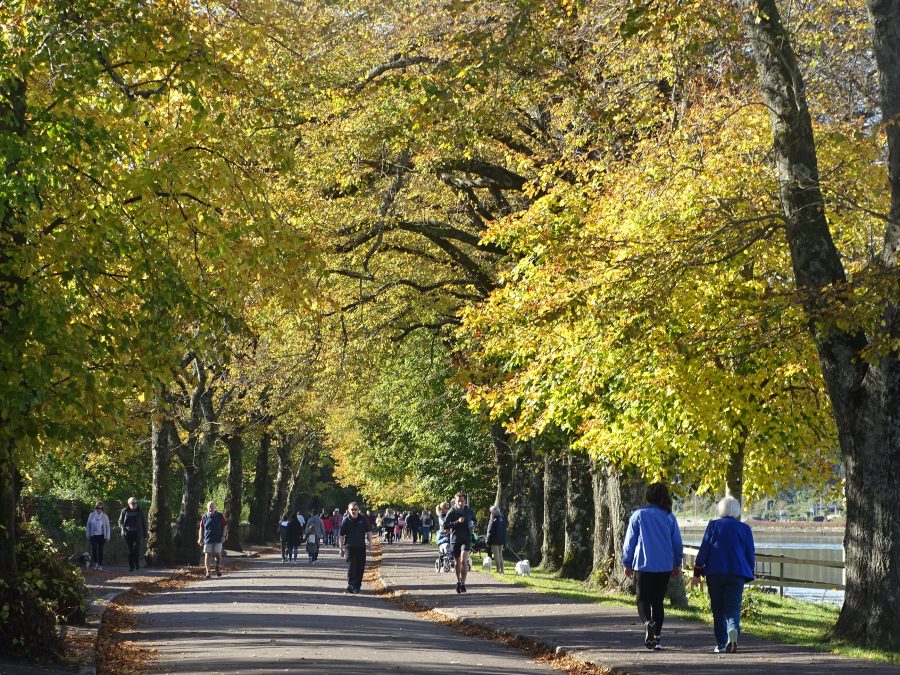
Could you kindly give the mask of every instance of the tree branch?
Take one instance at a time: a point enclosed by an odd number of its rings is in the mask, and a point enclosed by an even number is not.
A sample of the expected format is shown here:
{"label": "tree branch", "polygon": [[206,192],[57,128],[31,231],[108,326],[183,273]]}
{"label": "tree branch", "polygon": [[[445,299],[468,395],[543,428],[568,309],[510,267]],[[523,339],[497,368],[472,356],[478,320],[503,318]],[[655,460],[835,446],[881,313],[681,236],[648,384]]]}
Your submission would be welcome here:
{"label": "tree branch", "polygon": [[412,55],[404,56],[397,54],[389,61],[375,66],[368,71],[362,80],[354,86],[354,90],[357,94],[370,83],[385,73],[394,70],[401,70],[409,67],[413,65],[426,64],[438,66],[447,62],[445,60],[421,55],[415,56]]}

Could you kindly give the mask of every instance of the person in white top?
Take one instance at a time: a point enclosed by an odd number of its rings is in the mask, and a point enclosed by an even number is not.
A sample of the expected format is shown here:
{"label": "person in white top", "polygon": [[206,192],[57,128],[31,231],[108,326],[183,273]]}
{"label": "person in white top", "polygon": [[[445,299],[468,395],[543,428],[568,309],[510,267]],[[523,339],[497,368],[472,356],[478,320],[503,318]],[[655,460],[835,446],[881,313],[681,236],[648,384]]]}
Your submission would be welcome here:
{"label": "person in white top", "polygon": [[109,541],[111,532],[110,523],[102,502],[96,502],[94,511],[89,515],[86,525],[86,535],[90,543],[91,549],[91,558],[94,564],[95,570],[102,570],[104,546]]}

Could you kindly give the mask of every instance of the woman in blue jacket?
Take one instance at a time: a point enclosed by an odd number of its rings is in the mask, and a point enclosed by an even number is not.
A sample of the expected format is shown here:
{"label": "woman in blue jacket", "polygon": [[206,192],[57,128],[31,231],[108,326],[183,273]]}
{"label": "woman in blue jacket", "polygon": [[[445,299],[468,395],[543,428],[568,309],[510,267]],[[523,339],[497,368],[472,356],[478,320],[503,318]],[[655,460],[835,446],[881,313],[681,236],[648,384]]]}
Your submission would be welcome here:
{"label": "woman in blue jacket", "polygon": [[741,512],[740,502],[732,497],[727,496],[717,504],[718,519],[709,523],[703,538],[695,563],[692,585],[698,585],[701,574],[706,576],[714,622],[714,631],[717,644],[714,651],[718,653],[734,653],[737,649],[737,643],[740,630],[740,615],[744,583],[754,580],[755,558],[755,549],[751,528],[738,520]]}
{"label": "woman in blue jacket", "polygon": [[669,579],[680,573],[683,556],[683,544],[677,522],[671,511],[672,501],[666,486],[660,482],[649,485],[645,493],[646,505],[638,509],[631,515],[624,544],[623,565],[626,577],[634,577],[638,612],[645,628],[645,646],[649,649],[661,649],[660,637],[664,619],[664,599]]}

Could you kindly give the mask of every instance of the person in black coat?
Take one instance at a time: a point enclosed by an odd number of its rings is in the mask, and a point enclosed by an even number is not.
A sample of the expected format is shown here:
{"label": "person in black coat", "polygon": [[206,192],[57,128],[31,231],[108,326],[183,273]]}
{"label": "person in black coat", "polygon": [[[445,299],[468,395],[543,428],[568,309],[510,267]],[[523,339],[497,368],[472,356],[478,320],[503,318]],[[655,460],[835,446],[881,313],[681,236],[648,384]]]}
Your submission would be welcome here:
{"label": "person in black coat", "polygon": [[286,532],[288,559],[291,562],[296,562],[302,533],[302,527],[299,520],[295,517],[289,517]]}
{"label": "person in black coat", "polygon": [[147,521],[134,496],[128,499],[127,506],[121,510],[118,522],[129,551],[128,557],[130,570],[139,570],[140,543],[149,537]]}
{"label": "person in black coat", "polygon": [[406,522],[407,527],[412,536],[413,543],[417,543],[419,541],[421,534],[421,520],[417,510],[413,510],[407,517]]}
{"label": "person in black coat", "polygon": [[507,541],[507,525],[506,520],[502,515],[498,506],[494,505],[490,507],[491,515],[487,529],[486,543],[489,548],[494,564],[495,571],[501,574],[505,574],[503,556],[503,550]]}

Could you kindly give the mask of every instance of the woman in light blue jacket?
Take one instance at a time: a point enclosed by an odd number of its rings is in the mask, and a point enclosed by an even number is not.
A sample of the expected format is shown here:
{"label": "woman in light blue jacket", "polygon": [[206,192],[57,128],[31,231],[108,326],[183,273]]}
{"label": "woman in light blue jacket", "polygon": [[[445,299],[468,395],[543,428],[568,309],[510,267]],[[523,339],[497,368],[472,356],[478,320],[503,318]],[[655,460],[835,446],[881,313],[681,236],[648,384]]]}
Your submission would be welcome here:
{"label": "woman in light blue jacket", "polygon": [[662,482],[649,485],[645,493],[646,505],[636,510],[631,516],[626,534],[622,561],[626,577],[634,577],[638,612],[645,629],[645,647],[652,650],[662,649],[660,637],[664,619],[664,599],[669,579],[680,573],[683,556],[683,544],[676,520],[672,512],[672,501],[667,487]]}
{"label": "woman in light blue jacket", "polygon": [[740,628],[740,615],[744,583],[754,580],[755,558],[755,548],[751,528],[738,520],[741,510],[740,502],[732,497],[727,496],[717,504],[718,519],[711,521],[708,525],[695,561],[692,585],[697,585],[701,575],[706,575],[716,640],[715,653],[734,653],[737,649],[737,644]]}

